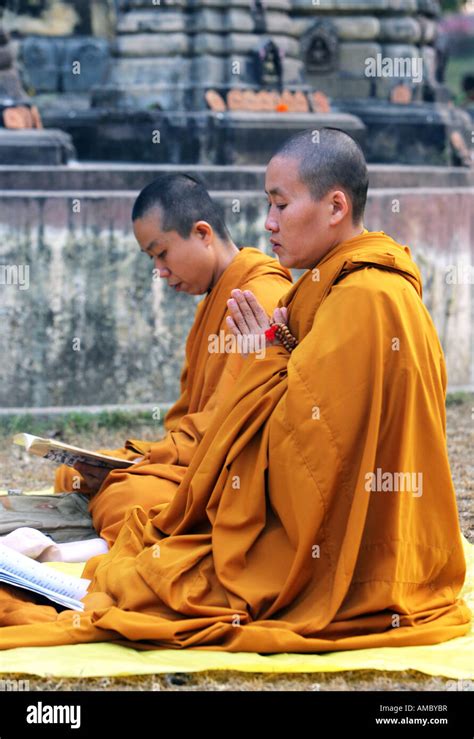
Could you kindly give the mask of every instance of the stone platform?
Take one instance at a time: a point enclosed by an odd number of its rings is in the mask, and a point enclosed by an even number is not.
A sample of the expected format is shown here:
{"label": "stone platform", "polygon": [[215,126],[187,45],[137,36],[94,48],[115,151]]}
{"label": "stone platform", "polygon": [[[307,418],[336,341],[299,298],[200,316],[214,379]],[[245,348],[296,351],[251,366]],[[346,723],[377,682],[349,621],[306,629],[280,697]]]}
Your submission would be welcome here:
{"label": "stone platform", "polygon": [[344,129],[365,145],[365,126],[357,117],[347,112],[337,112],[325,114],[309,114],[235,112],[217,113],[208,111],[191,113],[182,111],[173,112],[92,108],[87,110],[78,110],[72,116],[64,111],[43,111],[44,124],[66,131],[72,136],[80,161],[104,161],[185,164],[245,165],[250,164],[265,164],[279,145],[292,134],[305,129],[329,126]]}
{"label": "stone platform", "polygon": [[21,165],[63,165],[75,158],[75,150],[70,136],[63,131],[55,129],[41,130],[34,129],[12,130],[0,128],[0,165],[16,164]]}

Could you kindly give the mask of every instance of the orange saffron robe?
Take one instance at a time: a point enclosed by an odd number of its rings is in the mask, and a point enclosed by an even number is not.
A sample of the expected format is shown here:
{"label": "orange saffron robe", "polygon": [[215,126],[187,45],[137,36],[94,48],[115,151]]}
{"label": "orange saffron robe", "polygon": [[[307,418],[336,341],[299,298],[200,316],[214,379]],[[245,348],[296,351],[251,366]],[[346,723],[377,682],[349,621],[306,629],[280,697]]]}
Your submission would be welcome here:
{"label": "orange saffron robe", "polygon": [[[95,529],[111,546],[115,540],[128,510],[135,505],[140,505],[147,511],[158,503],[170,501],[185,473],[199,442],[207,428],[216,408],[232,387],[245,362],[241,354],[212,350],[226,348],[223,339],[210,342],[211,337],[228,334],[225,318],[228,314],[227,303],[232,289],[252,290],[270,316],[279,300],[291,286],[291,274],[275,259],[254,248],[246,247],[237,254],[208,295],[198,304],[193,325],[187,339],[184,365],[181,376],[181,394],[164,419],[166,434],[162,440],[154,443],[132,439],[127,440],[123,449],[100,450],[104,453],[129,459],[145,456],[144,460],[132,468],[115,470],[108,475],[98,492],[91,496],[89,507]],[[62,464],[56,471],[55,492],[90,492],[77,471]],[[74,488],[74,477],[80,481],[80,489]]]}
{"label": "orange saffron robe", "polygon": [[459,595],[466,571],[455,496],[448,462],[445,427],[446,372],[442,349],[422,297],[421,278],[408,250],[382,233],[365,233],[335,247],[294,285],[281,302],[289,309],[289,327],[300,343],[290,355],[280,346],[269,347],[264,358],[252,358],[211,422],[172,500],[146,512],[138,506],[131,510],[111,551],[88,561],[83,575],[92,579],[82,614],[31,605],[27,596],[4,586],[0,593],[0,648],[128,639],[135,648],[189,648],[267,653],[324,651],[434,644],[467,634],[472,614]]}

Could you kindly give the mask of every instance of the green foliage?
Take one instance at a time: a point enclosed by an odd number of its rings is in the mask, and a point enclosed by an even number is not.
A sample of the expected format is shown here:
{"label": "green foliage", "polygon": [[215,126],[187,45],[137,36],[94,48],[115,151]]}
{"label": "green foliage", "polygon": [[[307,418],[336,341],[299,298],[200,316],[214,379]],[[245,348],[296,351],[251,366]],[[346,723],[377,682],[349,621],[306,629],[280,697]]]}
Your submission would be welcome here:
{"label": "green foliage", "polygon": [[465,4],[464,0],[441,0],[441,5],[443,12],[456,12],[460,11]]}
{"label": "green foliage", "polygon": [[[118,411],[104,411],[99,413],[73,412],[62,415],[45,416],[22,415],[0,416],[0,436],[9,437],[17,433],[29,433],[39,436],[50,436],[73,443],[74,437],[83,433],[93,433],[99,429],[118,430],[124,429],[124,436],[127,436],[129,429],[139,425],[148,426],[158,431],[162,430],[162,423],[154,420],[150,412],[142,411]],[[163,418],[165,410],[160,414]]]}
{"label": "green foliage", "polygon": [[455,96],[454,100],[455,104],[459,105],[463,103],[465,96],[462,90],[462,79],[464,75],[472,72],[473,66],[470,57],[466,56],[467,57],[453,57],[449,59],[446,72],[446,83]]}
{"label": "green foliage", "polygon": [[447,393],[446,404],[448,406],[461,405],[465,403],[470,402],[474,406],[474,394],[467,392],[460,391],[458,392]]}

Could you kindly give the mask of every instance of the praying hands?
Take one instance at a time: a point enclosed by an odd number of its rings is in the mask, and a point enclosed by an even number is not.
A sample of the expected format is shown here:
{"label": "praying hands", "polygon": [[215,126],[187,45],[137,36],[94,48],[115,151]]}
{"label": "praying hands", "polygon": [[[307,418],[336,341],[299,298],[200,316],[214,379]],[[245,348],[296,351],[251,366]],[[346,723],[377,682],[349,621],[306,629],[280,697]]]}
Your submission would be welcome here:
{"label": "praying hands", "polygon": [[[226,301],[231,315],[226,320],[230,331],[237,336],[250,336],[248,335],[261,336],[270,328],[271,322],[287,324],[287,309],[283,307],[275,309],[271,320],[250,290],[243,291],[236,289],[231,292],[232,298]],[[273,343],[267,339],[268,344]]]}

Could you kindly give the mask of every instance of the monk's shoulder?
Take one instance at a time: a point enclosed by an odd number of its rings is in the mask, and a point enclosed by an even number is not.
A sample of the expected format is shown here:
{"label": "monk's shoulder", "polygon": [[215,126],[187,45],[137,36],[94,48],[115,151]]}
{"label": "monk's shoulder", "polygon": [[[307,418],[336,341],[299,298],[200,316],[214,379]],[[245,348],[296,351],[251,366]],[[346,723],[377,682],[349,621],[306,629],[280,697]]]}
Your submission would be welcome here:
{"label": "monk's shoulder", "polygon": [[291,281],[284,274],[272,273],[263,277],[261,276],[250,278],[239,288],[242,290],[250,290],[255,296],[264,309],[269,313],[275,308],[279,300],[285,293],[289,291],[292,285]]}
{"label": "monk's shoulder", "polygon": [[323,334],[336,332],[339,336],[346,335],[351,337],[356,341],[369,337],[372,342],[378,334],[381,337],[391,332],[395,335],[402,330],[415,329],[423,333],[433,331],[432,322],[416,288],[401,273],[375,268],[364,268],[350,273],[334,285],[316,313],[313,324],[313,329],[319,329]]}
{"label": "monk's shoulder", "polygon": [[366,267],[349,273],[333,285],[329,294],[335,302],[352,303],[369,306],[386,306],[403,304],[407,306],[418,306],[422,303],[418,292],[408,279],[398,272],[391,270],[374,267]]}

